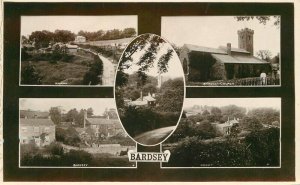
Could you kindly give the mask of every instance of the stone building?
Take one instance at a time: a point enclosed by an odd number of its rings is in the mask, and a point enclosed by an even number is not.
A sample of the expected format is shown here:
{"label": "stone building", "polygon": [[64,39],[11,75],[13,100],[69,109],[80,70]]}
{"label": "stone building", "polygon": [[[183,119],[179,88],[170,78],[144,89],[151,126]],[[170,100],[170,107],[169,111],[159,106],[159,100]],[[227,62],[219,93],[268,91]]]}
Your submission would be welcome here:
{"label": "stone building", "polygon": [[104,117],[106,118],[100,117],[92,117],[88,118],[86,113],[85,111],[84,120],[84,127],[85,133],[89,127],[91,129],[93,130],[96,137],[110,137],[114,136],[118,134],[125,136],[125,133],[122,126],[121,125],[120,121],[117,119],[116,118],[112,119],[108,116]]}
{"label": "stone building", "polygon": [[20,118],[20,126],[19,135],[20,143],[23,144],[35,143],[39,147],[51,144],[55,139],[55,125],[50,118],[30,118],[24,117],[26,118]]}
{"label": "stone building", "polygon": [[267,74],[271,72],[271,66],[269,62],[265,61],[253,56],[254,47],[253,42],[254,31],[245,27],[237,32],[238,38],[238,48],[231,47],[231,43],[227,43],[227,46],[221,46],[218,48],[212,48],[188,44],[184,44],[184,45],[180,52],[180,59],[184,70],[185,76],[187,81],[196,82],[204,82],[220,80],[225,80],[245,78],[252,77],[259,77],[262,72]]}

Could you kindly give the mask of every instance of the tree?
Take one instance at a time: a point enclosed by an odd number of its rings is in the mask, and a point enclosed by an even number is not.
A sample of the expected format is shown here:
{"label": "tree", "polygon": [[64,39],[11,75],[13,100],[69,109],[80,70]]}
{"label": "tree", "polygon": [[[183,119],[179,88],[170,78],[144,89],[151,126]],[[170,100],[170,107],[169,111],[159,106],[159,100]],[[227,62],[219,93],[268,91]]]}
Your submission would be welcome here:
{"label": "tree", "polygon": [[246,130],[253,131],[259,130],[263,128],[263,126],[260,122],[256,117],[249,117],[247,116],[243,118],[240,123],[241,127]]}
{"label": "tree", "polygon": [[210,112],[206,109],[202,112],[202,116],[205,116],[210,115]]}
{"label": "tree", "polygon": [[38,31],[32,32],[30,36],[29,35],[29,40],[34,42],[37,49],[45,47],[48,47],[51,40],[53,40],[53,33],[49,31],[45,30],[41,31]]}
{"label": "tree", "polygon": [[70,122],[74,122],[77,116],[78,116],[78,112],[76,108],[69,110],[66,115],[66,121]]}
{"label": "tree", "polygon": [[74,41],[75,37],[75,34],[70,31],[66,30],[55,30],[54,35],[54,41],[57,42],[61,42],[66,43],[72,41]]}
{"label": "tree", "polygon": [[280,26],[280,16],[235,16],[237,17],[233,17],[238,21],[247,21],[254,20],[254,19],[258,20],[260,24],[266,25],[268,21],[269,22],[272,21],[273,23],[273,25],[277,26],[278,29]]}
{"label": "tree", "polygon": [[245,140],[246,144],[250,151],[249,150],[249,155],[252,159],[253,166],[278,166],[280,162],[280,132],[279,128],[269,128],[271,129],[266,129],[258,131],[251,132],[250,134],[246,136]]}
{"label": "tree", "polygon": [[61,113],[61,109],[58,107],[51,107],[49,111],[49,116],[50,114],[51,120],[55,123],[53,124],[59,125],[61,122],[62,117]]}
{"label": "tree", "polygon": [[271,58],[272,58],[272,54],[271,51],[267,50],[259,50],[259,52],[258,50],[256,54],[257,56],[258,57],[262,59],[262,60],[266,60],[266,61],[270,62]]}
{"label": "tree", "polygon": [[87,116],[89,117],[93,116],[93,109],[92,108],[88,108],[87,111]]}
{"label": "tree", "polygon": [[122,32],[122,34],[125,38],[132,37],[136,35],[136,31],[135,28],[125,28]]}
{"label": "tree", "polygon": [[246,113],[246,109],[245,108],[234,105],[227,105],[229,106],[225,106],[220,108],[222,112],[223,116],[225,116],[230,119],[237,118],[242,118],[244,117]]}
{"label": "tree", "polygon": [[265,124],[271,125],[274,121],[280,121],[280,114],[279,110],[278,110],[271,108],[258,108],[251,110],[248,113],[249,118],[250,117],[254,117],[260,121],[260,123]]}
{"label": "tree", "polygon": [[29,64],[27,65],[22,69],[21,74],[21,83],[24,84],[36,85],[41,84],[42,77],[40,75],[36,70],[34,66],[34,65]]}
{"label": "tree", "polygon": [[[143,34],[134,40],[129,44],[121,57],[119,66],[118,71],[122,71],[125,69],[129,69],[132,65],[132,56],[137,52],[142,52],[140,59],[136,62],[136,65],[139,66],[137,72],[139,78],[142,86],[144,85],[147,79],[147,77],[146,72],[152,67],[154,62],[157,58],[157,53],[161,50],[162,46],[166,43],[161,37],[151,34]],[[160,73],[164,73],[167,72],[168,66],[168,62],[172,56],[173,55],[173,51],[172,49],[168,49],[165,54],[163,53],[158,60],[158,67]],[[123,85],[121,84],[117,84],[117,86]]]}

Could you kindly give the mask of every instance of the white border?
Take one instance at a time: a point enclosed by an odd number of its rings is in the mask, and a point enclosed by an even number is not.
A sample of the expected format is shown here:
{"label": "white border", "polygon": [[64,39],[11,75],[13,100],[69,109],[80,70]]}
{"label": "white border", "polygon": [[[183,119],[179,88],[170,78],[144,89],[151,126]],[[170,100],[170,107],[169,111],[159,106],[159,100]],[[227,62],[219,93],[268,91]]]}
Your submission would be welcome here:
{"label": "white border", "polygon": [[[18,131],[19,149],[18,147],[19,151],[18,167],[21,168],[80,168],[85,169],[85,168],[89,169],[96,168],[113,169],[117,168],[122,169],[137,169],[138,164],[136,161],[134,167],[71,167],[65,166],[67,167],[61,166],[63,167],[57,166],[21,166],[21,157],[20,151],[21,153],[20,145],[21,147],[20,140],[20,100],[23,99],[75,99],[73,98],[19,98],[19,114],[18,121],[19,119],[18,129],[19,127]],[[77,98],[80,99],[100,99],[98,98]],[[136,152],[137,150],[137,144],[134,140],[132,141],[136,143],[135,148]],[[103,99],[114,99],[112,98],[100,98]],[[130,162],[128,156],[127,157],[129,162]],[[121,122],[120,123],[122,126]],[[126,132],[125,129],[124,131]],[[132,163],[134,163],[133,161]]]}
{"label": "white border", "polygon": [[[186,95],[186,88],[185,79],[184,75],[183,68],[180,68],[182,72],[183,76],[183,81],[184,85],[183,86],[184,92],[182,105],[181,112],[176,125],[175,129],[164,139],[160,142],[152,145],[147,145],[137,142],[136,140],[132,138],[130,134],[128,134],[123,124],[121,124],[123,128],[126,132],[129,137],[137,143],[143,146],[154,146],[159,145],[169,138],[177,128],[181,119],[183,111],[183,107]],[[138,38],[143,35],[149,34],[157,36],[163,39],[167,45],[168,43],[170,47],[171,48],[175,54],[174,56],[176,57],[176,55],[179,63],[180,61],[180,60],[176,52],[170,43],[162,37],[158,35],[151,33],[146,33],[139,35],[132,40],[131,42],[135,41]],[[117,70],[115,74],[115,82],[113,96],[114,94],[114,99],[115,99],[116,79],[118,70],[121,60],[122,57],[120,57],[120,59],[117,66],[116,70]],[[117,114],[120,122],[122,123],[122,121],[120,119],[119,113],[118,112],[118,108],[116,104],[117,109]],[[128,45],[124,50],[121,56],[123,55],[127,48],[130,44],[128,44]],[[116,101],[114,102],[116,103]],[[181,66],[181,63],[180,64]]]}
{"label": "white border", "polygon": [[[237,168],[241,169],[246,168],[264,168],[273,169],[271,168],[280,169],[281,167],[282,160],[281,155],[282,151],[281,148],[281,144],[282,138],[281,140],[282,118],[282,98],[280,97],[261,97],[255,98],[246,97],[249,99],[280,99],[280,139],[279,137],[280,141],[279,148],[280,149],[279,154],[280,152],[279,159],[279,166],[272,166],[268,167],[262,166],[240,167],[163,167],[162,162],[160,164],[160,169],[203,169],[215,169],[213,168],[220,169],[226,169]],[[237,97],[233,98],[204,98],[207,99],[232,99],[245,98],[243,97]],[[160,147],[160,152],[163,152],[163,148],[161,144]],[[188,98],[191,99],[205,99],[203,98]],[[170,157],[171,159],[172,154],[172,152]]]}
{"label": "white border", "polygon": [[42,85],[44,84],[39,85],[35,85],[21,84],[21,62],[22,64],[21,58],[22,34],[22,26],[21,28],[22,17],[32,17],[37,16],[35,17],[44,16],[59,16],[64,17],[69,16],[92,17],[103,17],[120,16],[118,17],[125,16],[123,17],[130,16],[134,16],[136,19],[136,33],[138,36],[138,15],[21,15],[20,18],[20,39],[19,64],[19,86],[25,86],[48,87],[93,87],[114,87],[114,84],[108,85]]}
{"label": "white border", "polygon": [[[211,85],[213,86],[207,85],[208,86],[200,85],[186,85],[186,87],[198,87],[202,88],[219,87],[223,87],[221,88],[228,87],[243,87],[256,87],[254,88],[260,87],[264,88],[273,87],[281,87],[282,85],[282,67],[281,69],[282,63],[281,57],[282,53],[282,47],[281,42],[282,38],[281,38],[282,20],[281,15],[219,15],[221,16],[215,15],[176,15],[174,16],[161,16],[161,32],[162,30],[162,19],[164,18],[173,17],[171,18],[178,17],[227,17],[244,16],[279,16],[280,18],[280,26],[279,30],[280,50],[279,56],[280,72],[280,83],[279,85],[275,85],[257,86],[242,86],[244,85],[238,86],[221,86]],[[209,84],[209,81],[208,82]]]}

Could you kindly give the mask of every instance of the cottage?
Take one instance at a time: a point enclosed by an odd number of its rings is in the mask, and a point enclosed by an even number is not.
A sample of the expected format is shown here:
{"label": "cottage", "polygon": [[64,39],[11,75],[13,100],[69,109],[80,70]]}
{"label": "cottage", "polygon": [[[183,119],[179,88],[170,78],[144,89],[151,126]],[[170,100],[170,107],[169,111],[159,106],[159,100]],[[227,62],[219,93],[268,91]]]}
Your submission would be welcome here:
{"label": "cottage", "polygon": [[216,129],[219,133],[219,134],[224,135],[229,135],[231,131],[232,126],[236,124],[239,124],[239,119],[233,118],[235,119],[230,120],[228,117],[228,121],[225,122],[221,124],[217,123],[214,123],[212,124]]}
{"label": "cottage", "polygon": [[78,35],[78,36],[75,37],[75,41],[73,42],[81,43],[86,42],[86,37]]}
{"label": "cottage", "polygon": [[120,122],[119,121],[118,119],[111,119],[108,115],[106,118],[100,117],[101,118],[95,117],[88,118],[86,113],[85,112],[84,121],[84,129],[90,128],[95,132],[95,136],[98,137],[109,137],[114,136],[118,134],[121,134],[125,136],[125,134]]}
{"label": "cottage", "polygon": [[254,31],[250,29],[246,28],[238,31],[238,48],[231,47],[231,43],[228,43],[226,47],[222,46],[218,48],[211,48],[200,46],[188,44],[184,44],[184,45],[180,52],[180,58],[184,71],[187,81],[196,82],[203,82],[219,80],[227,80],[251,77],[259,77],[262,72],[268,73],[271,72],[271,66],[269,62],[265,61],[253,56],[253,39]]}
{"label": "cottage", "polygon": [[20,118],[20,132],[19,130],[20,136],[20,143],[23,144],[28,144],[34,142],[37,146],[41,147],[42,146],[48,145],[54,141],[55,141],[55,125],[49,117],[49,119],[35,118],[30,118],[24,117],[26,118]]}
{"label": "cottage", "polygon": [[133,101],[126,103],[130,106],[140,107],[143,106],[150,107],[154,107],[156,104],[155,94],[152,94],[151,96],[150,91],[147,96],[143,96],[142,91],[141,94],[140,98],[139,98],[134,101]]}

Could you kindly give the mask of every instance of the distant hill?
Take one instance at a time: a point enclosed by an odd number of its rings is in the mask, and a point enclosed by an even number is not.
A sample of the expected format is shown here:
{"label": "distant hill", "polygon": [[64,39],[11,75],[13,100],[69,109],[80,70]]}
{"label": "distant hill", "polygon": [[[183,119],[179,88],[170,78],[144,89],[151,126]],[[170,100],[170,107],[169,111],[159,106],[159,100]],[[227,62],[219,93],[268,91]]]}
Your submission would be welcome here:
{"label": "distant hill", "polygon": [[49,114],[49,112],[36,111],[32,110],[20,110],[20,118],[26,118],[24,117],[31,118],[48,118]]}

